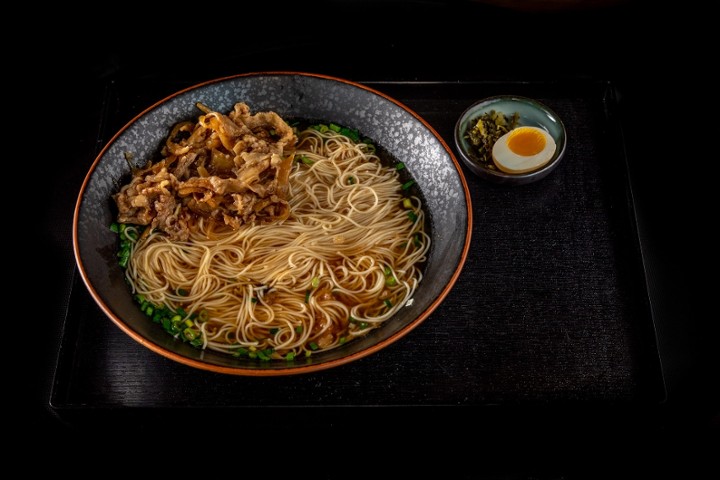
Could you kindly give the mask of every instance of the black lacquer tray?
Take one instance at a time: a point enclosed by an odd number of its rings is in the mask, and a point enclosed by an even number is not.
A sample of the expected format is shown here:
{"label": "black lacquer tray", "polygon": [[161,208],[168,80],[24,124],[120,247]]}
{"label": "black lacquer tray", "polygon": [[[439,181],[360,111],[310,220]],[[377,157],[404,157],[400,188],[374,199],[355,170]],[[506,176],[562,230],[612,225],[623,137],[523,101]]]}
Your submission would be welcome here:
{"label": "black lacquer tray", "polygon": [[[534,184],[512,187],[489,184],[463,169],[472,196],[473,224],[471,251],[461,275],[444,303],[422,324],[398,342],[366,358],[322,372],[284,377],[258,378],[215,374],[171,362],[130,339],[98,309],[76,273],[69,301],[51,396],[51,408],[69,423],[91,423],[99,418],[121,422],[130,418],[146,424],[171,422],[186,410],[203,409],[206,415],[252,410],[251,421],[261,422],[282,415],[335,410],[367,411],[369,407],[431,407],[460,410],[495,406],[585,408],[658,405],[666,398],[620,125],[616,118],[616,89],[612,83],[600,80],[541,82],[384,82],[359,81],[406,104],[425,119],[453,149],[453,126],[464,109],[479,98],[501,94],[516,94],[538,99],[557,113],[566,125],[568,141],[566,156],[553,174]],[[134,80],[112,80],[107,85],[99,147],[136,114],[166,96],[193,83],[179,81],[175,84]]]}

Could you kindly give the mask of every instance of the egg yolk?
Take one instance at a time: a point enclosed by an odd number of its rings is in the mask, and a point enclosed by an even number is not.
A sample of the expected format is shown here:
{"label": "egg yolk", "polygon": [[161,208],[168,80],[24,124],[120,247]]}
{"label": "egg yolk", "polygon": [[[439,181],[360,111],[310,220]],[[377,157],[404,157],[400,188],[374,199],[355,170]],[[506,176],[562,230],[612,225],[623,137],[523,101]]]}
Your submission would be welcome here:
{"label": "egg yolk", "polygon": [[526,156],[536,155],[544,149],[546,144],[546,139],[541,133],[534,129],[522,127],[518,127],[510,132],[507,142],[507,145],[511,151],[519,155]]}

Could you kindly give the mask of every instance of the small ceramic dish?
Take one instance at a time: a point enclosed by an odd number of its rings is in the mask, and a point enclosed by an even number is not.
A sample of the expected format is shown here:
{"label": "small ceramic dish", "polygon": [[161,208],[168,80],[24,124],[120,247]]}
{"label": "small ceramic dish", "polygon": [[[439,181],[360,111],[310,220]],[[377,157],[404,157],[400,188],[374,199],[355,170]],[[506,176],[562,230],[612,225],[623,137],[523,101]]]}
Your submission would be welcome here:
{"label": "small ceramic dish", "polygon": [[[496,183],[510,185],[521,185],[537,181],[545,177],[556,168],[564,156],[566,147],[566,130],[558,115],[545,105],[533,99],[514,95],[504,95],[485,98],[469,106],[461,115],[455,125],[454,138],[460,158],[472,172],[484,179]],[[507,171],[506,166],[494,159],[490,151],[496,143],[501,132],[507,132],[518,127],[536,127],[542,130],[538,135],[545,138],[539,140],[549,151],[548,156],[538,162],[539,166],[522,169],[518,166],[516,171]],[[508,123],[498,128],[497,132],[482,132],[489,135],[485,141],[491,142],[491,146],[486,148],[483,156],[482,143],[475,145],[470,134],[481,118],[489,119],[493,115],[503,115]],[[475,134],[476,142],[479,134],[476,129]],[[515,156],[522,162],[524,158]],[[496,126],[492,123],[491,129]]]}

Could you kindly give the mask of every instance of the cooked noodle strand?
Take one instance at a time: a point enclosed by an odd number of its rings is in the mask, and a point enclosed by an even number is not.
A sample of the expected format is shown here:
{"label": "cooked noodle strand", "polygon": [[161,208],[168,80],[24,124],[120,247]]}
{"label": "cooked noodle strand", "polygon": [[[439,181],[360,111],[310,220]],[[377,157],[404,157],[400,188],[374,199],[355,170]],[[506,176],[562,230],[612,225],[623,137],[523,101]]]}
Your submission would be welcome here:
{"label": "cooked noodle strand", "polygon": [[141,237],[133,246],[125,275],[133,291],[152,304],[186,312],[185,320],[202,335],[202,347],[226,353],[262,352],[274,359],[291,358],[333,348],[367,333],[392,317],[412,296],[422,278],[421,264],[425,261],[430,244],[421,200],[403,190],[397,170],[383,164],[372,148],[332,131],[322,133],[310,128],[299,132],[288,184],[289,215],[279,222],[264,224],[255,222],[243,224],[234,230],[200,216],[186,240],[173,239],[159,229]]}

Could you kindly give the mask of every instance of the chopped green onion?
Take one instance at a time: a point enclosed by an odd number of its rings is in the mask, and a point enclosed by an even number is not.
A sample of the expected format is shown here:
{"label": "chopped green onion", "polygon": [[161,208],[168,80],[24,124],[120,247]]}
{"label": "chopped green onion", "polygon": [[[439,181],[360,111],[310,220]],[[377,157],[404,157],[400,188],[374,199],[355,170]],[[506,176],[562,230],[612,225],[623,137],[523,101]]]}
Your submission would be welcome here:
{"label": "chopped green onion", "polygon": [[384,303],[388,308],[392,308],[393,307],[392,303],[389,299],[385,299],[384,302]]}
{"label": "chopped green onion", "polygon": [[309,302],[310,296],[310,290],[306,290],[304,302],[307,303]]}
{"label": "chopped green onion", "polygon": [[412,180],[410,180],[408,181],[402,185],[402,189],[404,190],[408,190],[415,182]]}
{"label": "chopped green onion", "polygon": [[421,242],[420,239],[419,234],[417,234],[413,236],[413,242],[416,247],[417,247],[421,246]]}
{"label": "chopped green onion", "polygon": [[405,168],[405,164],[403,162],[399,162],[395,165],[395,169],[399,171]]}
{"label": "chopped green onion", "polygon": [[286,354],[285,358],[287,361],[291,361],[294,360],[295,356],[295,354],[294,352],[290,352]]}
{"label": "chopped green onion", "polygon": [[269,329],[269,333],[272,335],[275,335],[279,330],[279,328],[275,327]]}
{"label": "chopped green onion", "polygon": [[414,211],[408,211],[407,214],[408,218],[413,222],[414,222],[417,220],[417,216]]}
{"label": "chopped green onion", "polygon": [[409,198],[404,198],[403,201],[403,207],[407,209],[412,209],[413,207],[412,200]]}
{"label": "chopped green onion", "polygon": [[350,176],[352,177],[348,177],[347,182],[348,185],[352,185],[355,184],[355,180],[354,177]]}
{"label": "chopped green onion", "polygon": [[313,277],[311,283],[312,288],[316,288],[318,287],[320,282],[319,277]]}
{"label": "chopped green onion", "polygon": [[295,327],[295,332],[299,334],[302,333],[303,329],[303,326],[301,325],[299,325]]}
{"label": "chopped green onion", "polygon": [[339,125],[334,123],[330,123],[328,126],[329,129],[337,133],[339,133],[340,132],[342,127]]}
{"label": "chopped green onion", "polygon": [[198,331],[192,328],[186,328],[183,332],[185,339],[186,339],[190,341],[194,340],[199,335]]}
{"label": "chopped green onion", "polygon": [[239,347],[231,354],[236,357],[245,356],[249,354],[249,350],[247,348],[243,347]]}
{"label": "chopped green onion", "polygon": [[314,351],[319,349],[319,346],[314,342],[310,342],[309,346],[311,350],[313,350]]}
{"label": "chopped green onion", "polygon": [[260,360],[267,361],[271,359],[271,356],[273,352],[273,348],[267,348],[269,349],[260,350],[256,352],[257,356]]}
{"label": "chopped green onion", "polygon": [[344,135],[349,138],[354,142],[356,143],[360,141],[359,133],[357,130],[348,128],[349,127],[342,127],[340,131],[341,134]]}

